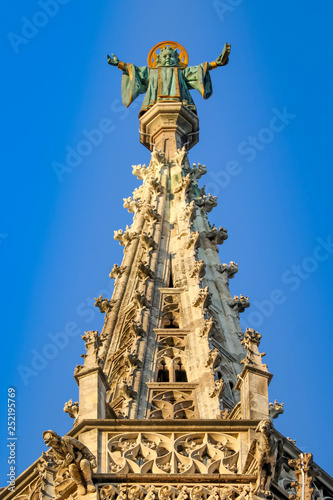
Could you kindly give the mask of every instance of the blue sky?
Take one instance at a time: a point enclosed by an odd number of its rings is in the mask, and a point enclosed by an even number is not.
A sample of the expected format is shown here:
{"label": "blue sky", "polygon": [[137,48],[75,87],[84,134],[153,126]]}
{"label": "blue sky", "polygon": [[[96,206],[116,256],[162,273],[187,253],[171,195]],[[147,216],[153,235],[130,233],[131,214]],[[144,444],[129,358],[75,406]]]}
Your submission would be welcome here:
{"label": "blue sky", "polygon": [[[120,264],[123,250],[113,238],[113,231],[131,223],[131,217],[121,205],[139,183],[131,173],[133,164],[149,163],[149,152],[139,142],[136,103],[126,110],[120,103],[121,71],[107,65],[106,54],[113,52],[121,59],[143,67],[151,47],[162,40],[175,40],[186,47],[191,65],[216,59],[226,41],[232,44],[229,66],[212,71],[214,95],[206,101],[193,92],[200,120],[200,142],[189,154],[190,161],[206,164],[208,172],[202,182],[220,202],[210,215],[210,221],[228,228],[229,238],[220,249],[221,262],[233,260],[239,263],[239,272],[230,283],[231,293],[249,295],[252,306],[242,315],[242,326],[256,328],[262,335],[261,350],[267,353],[265,360],[274,377],[270,386],[270,399],[285,403],[285,413],[275,421],[276,429],[295,440],[302,452],[313,452],[316,463],[331,473],[332,360],[331,310],[333,270],[331,97],[332,81],[332,48],[331,24],[333,5],[329,0],[318,3],[253,0],[198,1],[81,2],[77,0],[19,1],[1,6],[1,50],[4,69],[2,81],[2,163],[0,244],[2,325],[0,461],[1,485],[5,484],[8,466],[6,408],[8,387],[15,387],[17,395],[18,472],[22,471],[45,450],[41,432],[50,428],[63,435],[72,427],[72,420],[63,411],[64,402],[79,395],[72,373],[85,349],[80,335],[86,330],[102,328],[103,317],[93,305],[93,297],[111,294],[113,282],[107,277],[114,263]],[[81,141],[102,126],[104,133],[85,151]],[[55,173],[55,162],[68,168],[60,175]]]}

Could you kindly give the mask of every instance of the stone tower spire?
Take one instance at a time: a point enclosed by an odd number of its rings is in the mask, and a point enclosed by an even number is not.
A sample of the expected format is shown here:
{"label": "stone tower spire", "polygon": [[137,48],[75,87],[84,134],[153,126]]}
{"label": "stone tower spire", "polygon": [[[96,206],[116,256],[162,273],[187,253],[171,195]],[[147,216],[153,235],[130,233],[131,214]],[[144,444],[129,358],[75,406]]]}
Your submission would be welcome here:
{"label": "stone tower spire", "polygon": [[198,182],[206,172],[204,164],[189,164],[188,151],[199,141],[199,122],[189,89],[196,88],[207,99],[212,93],[209,72],[217,66],[227,64],[230,47],[228,43],[216,61],[188,68],[186,50],[173,42],[164,42],[151,50],[148,69],[121,62],[113,55],[108,61],[123,71],[122,93],[125,104],[129,105],[141,91],[147,93],[140,112],[140,142],[152,152],[149,165],[133,165],[133,173],[141,183],[124,202],[124,206],[133,216],[132,226],[114,231],[114,237],[125,250],[122,262],[113,266],[109,277],[115,280],[113,296],[95,298],[95,305],[105,317],[103,331],[88,331],[83,335],[86,351],[83,364],[76,367],[74,375],[79,387],[79,402],[66,402],[64,410],[75,419],[73,429],[63,438],[51,429],[43,433],[44,441],[50,449],[17,479],[15,492],[7,488],[0,492],[0,499],[45,500],[52,498],[74,500],[252,500],[267,498],[304,500],[317,499],[333,499],[333,480],[313,462],[311,454],[303,454],[290,439],[285,438],[274,429],[273,419],[283,412],[283,404],[268,402],[268,386],[272,377],[262,359],[265,354],[259,351],[261,334],[252,329],[241,330],[239,316],[249,305],[249,298],[242,295],[230,297],[229,282],[239,270],[236,262],[224,263],[219,260],[219,247],[228,238],[227,229],[211,226],[207,215],[218,203]]}

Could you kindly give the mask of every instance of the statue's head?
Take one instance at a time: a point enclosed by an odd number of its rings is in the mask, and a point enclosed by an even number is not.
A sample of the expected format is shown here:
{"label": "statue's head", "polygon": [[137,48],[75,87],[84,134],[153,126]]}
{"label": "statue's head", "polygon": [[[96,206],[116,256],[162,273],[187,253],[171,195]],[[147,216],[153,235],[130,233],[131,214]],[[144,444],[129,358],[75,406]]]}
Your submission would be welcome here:
{"label": "statue's head", "polygon": [[47,446],[51,447],[58,444],[61,440],[61,437],[55,432],[51,430],[48,430],[43,432],[43,437],[44,441]]}
{"label": "statue's head", "polygon": [[162,48],[156,59],[156,65],[157,67],[162,66],[179,66],[180,60],[179,55],[177,50],[169,46],[165,46],[167,47]]}

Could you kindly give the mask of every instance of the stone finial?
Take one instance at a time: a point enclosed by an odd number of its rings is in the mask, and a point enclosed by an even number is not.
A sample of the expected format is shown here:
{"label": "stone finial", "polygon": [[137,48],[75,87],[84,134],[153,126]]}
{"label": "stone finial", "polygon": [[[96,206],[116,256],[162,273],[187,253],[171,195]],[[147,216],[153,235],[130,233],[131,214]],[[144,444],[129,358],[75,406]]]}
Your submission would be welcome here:
{"label": "stone finial", "polygon": [[63,409],[65,413],[68,413],[71,418],[76,419],[78,415],[79,411],[79,404],[78,402],[74,402],[74,404],[71,398],[68,402],[65,402],[64,407]]}
{"label": "stone finial", "polygon": [[64,473],[68,473],[71,478],[77,486],[77,491],[79,495],[86,495],[86,493],[94,493],[96,490],[92,480],[92,470],[97,467],[95,457],[86,446],[72,437],[66,436],[62,438],[58,434],[51,430],[43,431],[43,438],[46,445],[52,449],[50,451],[53,458],[58,477],[62,477]]}
{"label": "stone finial", "polygon": [[261,335],[253,329],[247,328],[243,339],[241,343],[247,351],[247,356],[240,362],[246,365],[250,365],[257,366],[263,369],[267,370],[267,365],[262,363],[262,359],[267,353],[259,353],[258,347],[260,343]]}
{"label": "stone finial", "polygon": [[280,414],[284,413],[284,403],[278,403],[276,399],[275,400],[273,405],[273,403],[269,403],[269,415],[270,419],[274,419],[278,417]]}
{"label": "stone finial", "polygon": [[99,335],[98,331],[92,331],[94,330],[86,332],[81,336],[85,343],[86,353],[80,356],[84,358],[84,365],[78,365],[75,370],[74,375],[78,375],[82,370],[84,368],[96,368],[102,366],[104,362],[102,358],[99,355],[99,350],[103,343],[104,338]]}
{"label": "stone finial", "polygon": [[111,311],[112,308],[115,301],[112,299],[103,298],[103,296],[101,295],[97,298],[95,298],[95,301],[94,306],[99,308],[100,312],[102,313],[106,313],[110,311]]}
{"label": "stone finial", "polygon": [[313,494],[314,490],[312,484],[312,479],[313,473],[312,469],[313,463],[313,457],[311,453],[301,453],[298,459],[292,459],[288,461],[288,465],[292,468],[296,477],[296,481],[290,484],[296,489],[296,494],[289,495],[289,500],[296,500],[304,498],[309,499],[313,498]]}

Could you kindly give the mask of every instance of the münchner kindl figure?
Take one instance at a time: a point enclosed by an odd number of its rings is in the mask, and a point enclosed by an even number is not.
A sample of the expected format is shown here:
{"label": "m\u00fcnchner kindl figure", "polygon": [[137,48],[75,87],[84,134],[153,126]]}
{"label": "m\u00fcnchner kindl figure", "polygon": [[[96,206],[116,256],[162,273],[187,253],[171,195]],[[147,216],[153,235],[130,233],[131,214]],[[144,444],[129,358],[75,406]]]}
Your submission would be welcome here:
{"label": "m\u00fcnchner kindl figure", "polygon": [[[142,93],[146,94],[139,114],[139,118],[157,102],[180,102],[191,110],[196,113],[196,108],[189,90],[197,89],[206,100],[212,95],[212,85],[209,71],[219,66],[227,65],[230,51],[230,44],[225,44],[223,51],[215,61],[209,63],[205,62],[196,66],[187,67],[187,54],[184,48],[175,42],[162,42],[151,50],[148,59],[148,66],[138,67],[133,64],[122,62],[113,54],[107,57],[109,65],[117,66],[123,71],[122,82],[122,102],[127,107]],[[175,47],[180,47],[181,59],[178,51]],[[162,49],[157,53],[158,48]]]}

